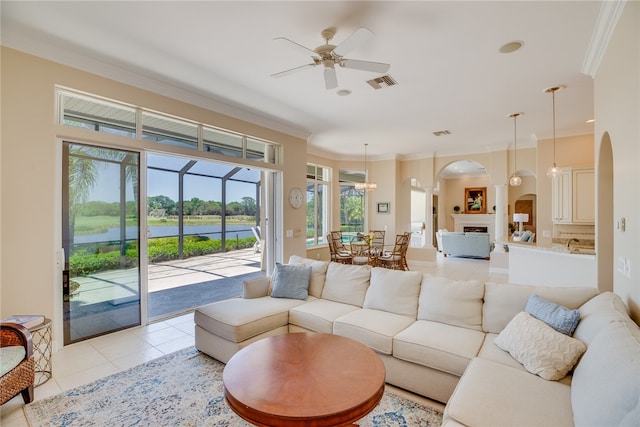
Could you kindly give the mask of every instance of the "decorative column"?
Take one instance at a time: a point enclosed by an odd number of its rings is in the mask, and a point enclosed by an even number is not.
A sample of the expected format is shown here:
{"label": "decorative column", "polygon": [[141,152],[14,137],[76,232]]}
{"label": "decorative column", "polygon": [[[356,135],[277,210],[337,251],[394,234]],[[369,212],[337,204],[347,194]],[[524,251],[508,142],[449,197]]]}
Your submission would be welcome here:
{"label": "decorative column", "polygon": [[425,237],[425,247],[434,249],[433,242],[434,231],[433,226],[433,188],[425,188],[425,195],[426,199],[425,208],[425,231],[424,229]]}
{"label": "decorative column", "polygon": [[504,248],[503,244],[508,242],[506,230],[507,230],[507,220],[507,189],[506,184],[495,185],[496,203],[495,226],[495,243],[494,252],[504,252]]}

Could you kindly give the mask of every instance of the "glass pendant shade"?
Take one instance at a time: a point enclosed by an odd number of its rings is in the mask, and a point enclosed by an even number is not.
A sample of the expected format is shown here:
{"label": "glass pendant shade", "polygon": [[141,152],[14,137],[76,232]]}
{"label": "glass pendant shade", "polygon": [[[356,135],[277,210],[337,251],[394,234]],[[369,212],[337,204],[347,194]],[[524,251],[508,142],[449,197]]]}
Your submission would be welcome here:
{"label": "glass pendant shade", "polygon": [[514,172],[509,181],[510,186],[520,186],[522,182],[522,178],[517,175],[517,124],[516,124],[518,116],[525,113],[513,113],[506,117],[514,118]]}
{"label": "glass pendant shade", "polygon": [[553,163],[552,167],[548,168],[546,174],[549,177],[555,177],[559,174],[560,170],[556,165],[557,164]]}

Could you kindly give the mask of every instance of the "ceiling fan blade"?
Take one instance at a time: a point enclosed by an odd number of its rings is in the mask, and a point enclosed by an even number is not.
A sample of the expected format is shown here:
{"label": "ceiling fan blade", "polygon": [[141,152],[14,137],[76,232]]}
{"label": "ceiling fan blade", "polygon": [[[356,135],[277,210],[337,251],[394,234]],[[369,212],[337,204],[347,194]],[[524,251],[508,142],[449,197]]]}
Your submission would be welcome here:
{"label": "ceiling fan blade", "polygon": [[317,65],[314,63],[310,63],[312,64],[307,64],[290,69],[279,72],[272,74],[271,73],[271,77],[277,78],[285,76],[302,70],[309,67],[313,67]]}
{"label": "ceiling fan blade", "polygon": [[337,88],[338,84],[337,79],[337,75],[334,67],[325,67],[324,70],[324,74],[325,86],[327,90],[333,89]]}
{"label": "ceiling fan blade", "polygon": [[360,27],[335,48],[333,51],[337,56],[343,56],[353,49],[367,41],[371,39],[375,35],[371,31],[364,27]]}
{"label": "ceiling fan blade", "polygon": [[379,73],[385,73],[390,69],[390,64],[358,60],[348,59],[344,59],[340,62],[340,66],[346,68],[368,71]]}
{"label": "ceiling fan blade", "polygon": [[283,37],[279,37],[274,39],[277,43],[286,46],[306,55],[317,56],[316,52],[302,45]]}

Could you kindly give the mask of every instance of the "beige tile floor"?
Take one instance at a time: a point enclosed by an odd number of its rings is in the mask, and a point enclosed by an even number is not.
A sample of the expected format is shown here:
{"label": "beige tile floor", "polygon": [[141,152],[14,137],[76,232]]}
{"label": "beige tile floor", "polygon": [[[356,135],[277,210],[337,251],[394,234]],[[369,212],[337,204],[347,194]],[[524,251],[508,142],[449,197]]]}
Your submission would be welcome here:
{"label": "beige tile floor", "polygon": [[[194,335],[193,312],[181,316],[159,321],[146,326],[138,327],[66,346],[54,354],[52,359],[53,375],[51,379],[35,389],[35,401],[42,399],[90,382],[173,352],[194,344]],[[474,259],[443,257],[439,254],[436,266],[409,265],[412,269],[440,276],[444,276],[459,280],[477,279],[483,281],[507,282],[507,275],[489,273],[489,261]],[[28,426],[22,409],[23,401],[20,395],[0,407],[0,424],[4,427],[21,427]],[[443,405],[405,392],[406,396],[443,410]]]}

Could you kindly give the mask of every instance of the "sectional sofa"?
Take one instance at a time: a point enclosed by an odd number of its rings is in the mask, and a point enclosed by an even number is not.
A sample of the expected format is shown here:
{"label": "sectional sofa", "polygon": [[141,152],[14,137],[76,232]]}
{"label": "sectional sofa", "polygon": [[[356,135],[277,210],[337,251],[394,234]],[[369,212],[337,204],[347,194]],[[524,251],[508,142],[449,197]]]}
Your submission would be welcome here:
{"label": "sectional sofa", "polygon": [[[293,256],[285,266],[277,266],[274,275],[245,283],[242,297],[208,304],[195,310],[195,343],[199,350],[223,362],[245,346],[266,336],[304,331],[331,333],[353,338],[375,350],[385,364],[387,383],[447,404],[444,415],[444,426],[468,425],[633,425],[640,416],[640,329],[629,317],[622,301],[613,293],[599,293],[593,288],[562,288],[485,283],[478,281],[456,281],[412,271],[399,271],[310,260]],[[564,316],[570,314],[578,322],[572,337],[559,332],[526,311],[533,300],[543,302],[542,319],[548,314]]]}
{"label": "sectional sofa", "polygon": [[442,244],[442,252],[445,256],[449,255],[471,257],[477,257],[489,259],[491,250],[490,237],[489,233],[473,232],[445,232],[441,234]]}

